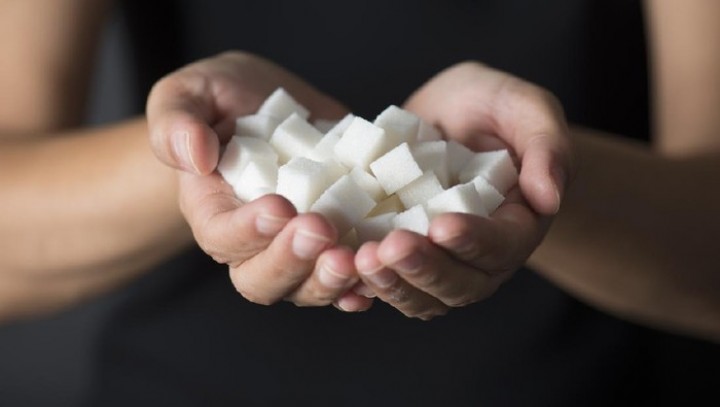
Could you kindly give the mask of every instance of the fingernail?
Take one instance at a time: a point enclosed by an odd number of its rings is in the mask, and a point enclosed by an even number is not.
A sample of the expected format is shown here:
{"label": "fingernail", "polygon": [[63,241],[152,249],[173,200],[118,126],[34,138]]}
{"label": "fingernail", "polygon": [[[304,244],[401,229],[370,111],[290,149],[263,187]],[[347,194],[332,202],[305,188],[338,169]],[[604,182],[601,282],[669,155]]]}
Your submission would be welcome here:
{"label": "fingernail", "polygon": [[384,267],[380,267],[379,269],[362,274],[375,285],[381,288],[387,288],[394,284],[397,281],[398,277],[393,271]]}
{"label": "fingernail", "polygon": [[348,283],[349,277],[339,273],[330,266],[325,264],[320,266],[318,273],[318,279],[322,285],[331,288],[342,288]]}
{"label": "fingernail", "polygon": [[192,158],[190,152],[190,138],[189,133],[185,131],[173,133],[172,140],[172,146],[176,158],[180,167],[186,170],[195,172],[199,174],[199,171]]}
{"label": "fingernail", "polygon": [[263,214],[259,214],[256,219],[256,228],[257,232],[265,236],[272,237],[278,234],[287,223],[290,220],[286,218],[276,217],[271,215]]}
{"label": "fingernail", "polygon": [[412,274],[418,272],[422,268],[423,262],[423,255],[420,253],[413,253],[408,256],[394,263],[394,267],[404,273]]}
{"label": "fingernail", "polygon": [[557,213],[559,211],[562,199],[562,192],[564,188],[566,181],[565,171],[558,167],[554,167],[551,172],[552,177],[555,190],[556,198],[556,205],[554,209],[554,213]]}
{"label": "fingernail", "polygon": [[365,284],[363,283],[359,283],[354,287],[353,288],[353,292],[358,295],[362,296],[366,298],[374,298],[376,297],[376,293],[369,287]]}
{"label": "fingernail", "polygon": [[301,259],[310,260],[316,257],[330,242],[330,240],[317,234],[303,230],[297,230],[295,233],[292,244],[292,249],[294,254]]}

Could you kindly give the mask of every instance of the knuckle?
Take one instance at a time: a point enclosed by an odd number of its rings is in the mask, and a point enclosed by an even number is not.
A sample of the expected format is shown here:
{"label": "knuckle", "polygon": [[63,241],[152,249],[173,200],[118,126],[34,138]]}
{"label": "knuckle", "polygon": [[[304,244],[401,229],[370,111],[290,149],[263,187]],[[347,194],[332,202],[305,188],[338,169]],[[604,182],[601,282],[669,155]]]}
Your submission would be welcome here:
{"label": "knuckle", "polygon": [[239,294],[247,300],[251,302],[256,304],[268,306],[275,303],[279,300],[274,297],[255,290],[250,289],[242,285],[234,284],[235,287]]}

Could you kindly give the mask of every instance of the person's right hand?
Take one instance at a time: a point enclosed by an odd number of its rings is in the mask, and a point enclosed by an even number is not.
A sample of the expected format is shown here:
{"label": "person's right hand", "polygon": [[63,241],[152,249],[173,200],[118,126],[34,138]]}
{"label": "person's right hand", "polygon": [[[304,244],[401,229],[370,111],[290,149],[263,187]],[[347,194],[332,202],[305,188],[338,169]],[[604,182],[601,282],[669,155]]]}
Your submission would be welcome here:
{"label": "person's right hand", "polygon": [[317,306],[333,303],[343,309],[359,310],[369,308],[372,301],[349,290],[358,280],[354,265],[354,252],[347,248],[336,246],[337,231],[319,214],[298,214],[291,203],[278,195],[269,195],[246,204],[236,198],[232,189],[215,170],[221,147],[233,135],[235,120],[239,116],[254,113],[269,94],[281,85],[312,113],[315,118],[339,119],[348,111],[345,107],[280,67],[264,59],[246,53],[232,52],[199,61],[170,74],[155,84],[148,98],[147,113],[151,145],[158,158],[168,165],[180,170],[180,206],[200,247],[217,261],[229,265],[231,280],[238,291],[253,303],[270,304],[285,299],[299,305]]}

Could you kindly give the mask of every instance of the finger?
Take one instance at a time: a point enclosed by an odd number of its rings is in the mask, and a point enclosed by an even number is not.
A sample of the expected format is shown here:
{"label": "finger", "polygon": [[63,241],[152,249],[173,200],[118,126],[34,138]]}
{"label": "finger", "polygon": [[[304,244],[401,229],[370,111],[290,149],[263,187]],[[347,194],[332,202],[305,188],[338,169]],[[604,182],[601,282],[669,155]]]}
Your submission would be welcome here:
{"label": "finger", "polygon": [[439,315],[444,315],[449,308],[440,301],[406,282],[392,269],[385,266],[378,257],[378,249],[380,244],[376,242],[367,242],[359,249],[355,258],[355,263],[361,278],[377,295],[380,299],[397,309],[406,316],[428,320]]}
{"label": "finger", "polygon": [[190,71],[181,71],[160,81],[151,89],[146,110],[151,145],[157,157],[171,167],[198,174],[208,175],[217,165],[219,154],[220,139],[213,126],[220,116],[215,107],[215,102],[205,78]]}
{"label": "finger", "polygon": [[345,293],[337,300],[332,304],[337,308],[345,312],[360,312],[365,311],[371,308],[374,302],[373,298],[368,298],[350,291]]}
{"label": "finger", "polygon": [[296,214],[294,206],[286,199],[278,195],[267,195],[244,205],[235,197],[232,187],[225,182],[220,175],[215,172],[206,177],[187,173],[180,175],[180,207],[192,230],[196,240],[202,249],[217,261],[235,266],[265,249],[272,240]]}
{"label": "finger", "polygon": [[464,214],[443,214],[434,219],[431,224],[428,236],[432,242],[448,251],[455,257],[491,275],[503,275],[516,269],[521,266],[540,242],[549,224],[547,218],[540,217],[521,202],[510,201],[505,203],[495,211],[491,218],[485,218]]}
{"label": "finger", "polygon": [[354,266],[354,252],[346,247],[334,247],[323,252],[318,259],[313,272],[298,288],[287,296],[286,300],[302,306],[316,306],[329,305],[356,284],[359,279]]}
{"label": "finger", "polygon": [[237,290],[246,298],[253,302],[268,305],[286,297],[308,278],[315,268],[316,261],[322,252],[332,246],[337,239],[337,232],[320,214],[308,213],[293,218],[273,240],[267,248],[237,267],[233,267],[230,271],[231,279]]}
{"label": "finger", "polygon": [[448,253],[432,243],[424,237],[414,233],[399,230],[391,233],[381,242],[377,252],[378,259],[387,267],[393,269],[402,279],[416,288],[441,301],[446,305],[452,307],[457,307],[466,305],[488,297],[496,291],[502,280],[496,276],[485,273],[453,257]]}

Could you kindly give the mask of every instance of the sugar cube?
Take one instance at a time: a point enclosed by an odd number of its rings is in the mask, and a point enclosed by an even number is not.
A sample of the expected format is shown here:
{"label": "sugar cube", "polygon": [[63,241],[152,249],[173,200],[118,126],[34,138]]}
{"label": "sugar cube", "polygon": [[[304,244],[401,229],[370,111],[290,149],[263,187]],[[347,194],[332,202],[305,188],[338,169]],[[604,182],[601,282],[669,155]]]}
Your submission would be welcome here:
{"label": "sugar cube", "polygon": [[256,160],[248,163],[232,185],[236,196],[245,202],[250,202],[262,196],[276,192],[278,171],[278,167],[276,163],[272,161]]}
{"label": "sugar cube", "polygon": [[434,173],[431,171],[426,171],[423,175],[397,191],[396,194],[399,198],[405,207],[410,208],[419,204],[423,204],[429,199],[439,194],[444,190]]}
{"label": "sugar cube", "polygon": [[257,114],[273,117],[282,122],[294,113],[306,120],[309,117],[310,113],[307,108],[306,108],[299,103],[283,88],[279,87],[265,100],[258,110]]}
{"label": "sugar cube", "polygon": [[326,133],[339,123],[335,120],[321,119],[317,119],[313,122],[313,126],[320,132],[324,134]]}
{"label": "sugar cube", "polygon": [[388,149],[387,145],[388,141],[387,135],[383,129],[374,125],[361,117],[354,117],[351,123],[343,134],[339,141],[335,144],[334,151],[336,158],[343,164],[348,167],[359,167],[365,170],[369,169],[369,164],[378,157],[385,153]]}
{"label": "sugar cube", "polygon": [[458,177],[462,169],[473,157],[475,153],[464,145],[453,140],[449,140],[447,143],[447,159],[450,182],[452,184],[458,184]]}
{"label": "sugar cube", "polygon": [[480,216],[487,217],[488,213],[482,203],[473,183],[468,183],[454,186],[448,189],[427,201],[426,205],[427,211],[431,218],[446,212],[455,212],[472,214]]}
{"label": "sugar cube", "polygon": [[217,167],[218,171],[228,183],[233,184],[248,164],[253,161],[270,161],[277,164],[278,156],[272,147],[265,140],[253,137],[245,136],[233,136],[226,145],[223,152]]}
{"label": "sugar cube", "polygon": [[329,178],[325,166],[321,163],[302,157],[296,157],[291,159],[288,163],[280,167],[278,171],[277,189],[277,193],[287,198],[296,208],[299,213],[307,212],[310,207],[332,182]]}
{"label": "sugar cube", "polygon": [[319,213],[325,216],[336,228],[341,237],[350,230],[355,224],[366,216],[372,209],[375,205],[375,201],[361,188],[355,183],[349,175],[345,175],[338,180],[327,189],[317,200],[311,207],[309,211]]}
{"label": "sugar cube", "polygon": [[415,161],[411,153],[407,143],[402,143],[371,163],[370,167],[373,173],[378,180],[385,191],[389,195],[394,193],[401,188],[423,175],[423,172]]}
{"label": "sugar cube", "polygon": [[430,170],[434,172],[443,188],[448,188],[450,185],[450,176],[447,159],[448,158],[447,149],[447,142],[442,141],[432,141],[417,143],[411,147],[411,151],[414,158],[423,171],[428,171]]}
{"label": "sugar cube", "polygon": [[349,113],[344,117],[331,128],[326,131],[325,134],[326,136],[331,135],[342,136],[347,129],[353,121],[356,115]]}
{"label": "sugar cube", "polygon": [[377,203],[386,197],[386,195],[380,184],[374,176],[368,173],[359,167],[354,167],[349,173],[358,186],[367,192]]}
{"label": "sugar cube", "polygon": [[403,143],[408,143],[412,142],[416,139],[420,123],[420,119],[412,113],[393,105],[391,105],[378,115],[374,121],[375,125],[385,130],[389,139],[389,143],[388,147],[392,148]]}
{"label": "sugar cube", "polygon": [[236,119],[236,126],[235,135],[242,136],[249,136],[263,139],[264,140],[269,140],[275,130],[281,121],[271,116],[255,114],[253,115],[243,116]]}
{"label": "sugar cube", "polygon": [[430,224],[430,219],[427,212],[422,205],[417,205],[405,211],[396,215],[393,219],[393,227],[396,229],[406,229],[422,235],[427,235]]}
{"label": "sugar cube", "polygon": [[478,193],[481,202],[485,208],[485,210],[488,214],[492,214],[502,203],[504,201],[505,197],[482,176],[478,176],[471,181],[473,185]]}
{"label": "sugar cube", "polygon": [[469,182],[478,176],[482,176],[502,194],[504,194],[517,182],[518,174],[508,150],[504,149],[494,151],[475,153],[474,155],[462,169],[457,179],[461,183]]}
{"label": "sugar cube", "polygon": [[276,150],[281,164],[288,162],[291,158],[307,156],[319,142],[322,139],[323,135],[304,119],[295,113],[293,113],[277,127],[270,139],[270,143]]}

